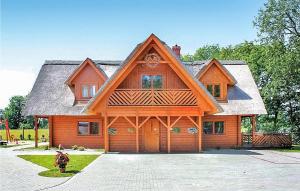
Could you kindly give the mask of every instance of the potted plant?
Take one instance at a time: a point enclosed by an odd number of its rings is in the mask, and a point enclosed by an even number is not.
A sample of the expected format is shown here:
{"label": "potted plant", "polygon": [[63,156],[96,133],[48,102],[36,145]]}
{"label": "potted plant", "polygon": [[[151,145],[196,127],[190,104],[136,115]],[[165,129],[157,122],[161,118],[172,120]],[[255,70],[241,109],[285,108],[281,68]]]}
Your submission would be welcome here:
{"label": "potted plant", "polygon": [[55,160],[55,166],[58,166],[60,170],[61,173],[64,173],[68,162],[69,162],[69,158],[67,153],[64,153],[60,151],[56,151],[57,153]]}

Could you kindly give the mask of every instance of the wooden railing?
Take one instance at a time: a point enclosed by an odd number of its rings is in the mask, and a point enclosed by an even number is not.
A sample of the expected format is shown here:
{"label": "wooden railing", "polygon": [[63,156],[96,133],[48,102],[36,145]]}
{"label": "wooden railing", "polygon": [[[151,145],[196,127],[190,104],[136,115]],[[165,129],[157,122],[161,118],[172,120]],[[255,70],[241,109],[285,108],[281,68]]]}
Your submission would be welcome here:
{"label": "wooden railing", "polygon": [[197,106],[197,101],[196,97],[191,90],[187,89],[116,89],[109,98],[108,103],[109,106]]}
{"label": "wooden railing", "polygon": [[242,135],[242,142],[244,146],[250,145],[253,147],[290,147],[292,146],[292,142],[291,137],[289,134],[281,133],[255,133],[253,137],[252,134],[248,134],[244,133]]}

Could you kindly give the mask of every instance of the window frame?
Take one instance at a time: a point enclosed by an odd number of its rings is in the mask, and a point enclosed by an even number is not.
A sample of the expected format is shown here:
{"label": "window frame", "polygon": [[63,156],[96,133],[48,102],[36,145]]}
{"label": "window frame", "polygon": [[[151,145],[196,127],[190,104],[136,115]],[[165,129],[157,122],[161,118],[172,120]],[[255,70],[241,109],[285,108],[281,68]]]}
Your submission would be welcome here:
{"label": "window frame", "polygon": [[[226,135],[226,121],[224,120],[207,120],[203,121],[202,125],[203,129],[202,131],[204,135],[208,135],[209,136],[213,135],[214,136],[219,136]],[[207,122],[211,122],[213,124],[212,127],[212,133],[210,134],[205,134],[204,129],[204,123]],[[215,133],[215,123],[218,122],[223,122],[223,133]]]}
{"label": "window frame", "polygon": [[[164,89],[164,75],[159,73],[160,74],[152,74],[146,73],[142,73],[140,79],[141,79],[140,81],[140,85],[141,89],[146,90],[152,90],[150,89],[159,90]],[[154,76],[161,76],[161,88],[154,88],[153,83],[154,80],[153,79]],[[143,77],[146,76],[150,76],[150,88],[143,88]]]}
{"label": "window frame", "polygon": [[[102,138],[103,134],[103,128],[102,119],[101,121],[95,120],[89,120],[84,119],[80,120],[77,120],[76,126],[77,134],[78,137],[95,136],[101,136]],[[84,135],[79,134],[79,123],[81,122],[87,122],[88,124],[88,134],[84,134]],[[91,123],[98,123],[98,134],[91,134]]]}
{"label": "window frame", "polygon": [[[221,83],[206,83],[205,86],[208,92],[211,93],[212,96],[217,99],[222,99],[222,88]],[[215,92],[216,86],[219,86],[219,92],[220,90],[219,95],[218,97],[215,96]],[[208,86],[212,86],[212,93],[208,90]]]}
{"label": "window frame", "polygon": [[[80,98],[84,100],[90,99],[94,96],[91,96],[91,92],[90,91],[93,86],[95,86],[95,95],[96,95],[98,88],[97,83],[81,83],[80,86],[80,91],[79,89],[80,93]],[[85,87],[86,85],[87,89],[88,96],[86,97],[83,96],[83,87]]]}

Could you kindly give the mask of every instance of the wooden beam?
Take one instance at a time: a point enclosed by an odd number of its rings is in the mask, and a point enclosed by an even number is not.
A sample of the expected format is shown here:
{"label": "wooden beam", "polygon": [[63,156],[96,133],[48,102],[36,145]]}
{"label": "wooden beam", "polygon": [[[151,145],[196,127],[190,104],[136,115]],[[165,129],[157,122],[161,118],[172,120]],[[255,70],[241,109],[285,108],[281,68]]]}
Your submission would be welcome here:
{"label": "wooden beam", "polygon": [[108,129],[108,125],[107,127],[108,121],[106,113],[104,116],[104,125],[103,123],[104,129],[104,148],[106,153],[109,152],[109,140]]}
{"label": "wooden beam", "polygon": [[150,118],[152,116],[148,116],[139,126],[138,124],[138,128],[142,127]]}
{"label": "wooden beam", "polygon": [[121,117],[124,117],[133,127],[137,127],[136,126],[128,117],[124,116]]}
{"label": "wooden beam", "polygon": [[170,137],[171,139],[170,134],[170,129],[171,131],[170,124],[170,116],[167,116],[167,150],[169,154],[171,151],[171,142]]}
{"label": "wooden beam", "polygon": [[107,128],[111,127],[111,125],[121,116],[116,116],[107,126]]}
{"label": "wooden beam", "polygon": [[186,117],[199,129],[199,125],[189,116]]}
{"label": "wooden beam", "polygon": [[35,136],[35,148],[39,147],[38,146],[38,119],[35,115],[34,117],[34,122]]}
{"label": "wooden beam", "polygon": [[203,136],[202,123],[202,117],[200,116],[198,116],[198,152],[201,152],[203,150],[202,145],[203,138],[202,134]]}
{"label": "wooden beam", "polygon": [[251,117],[252,127],[252,140],[253,140],[255,135],[256,129],[256,115],[254,115]]}
{"label": "wooden beam", "polygon": [[53,118],[54,117],[50,116],[48,118],[48,123],[49,137],[49,147],[52,147],[53,145]]}
{"label": "wooden beam", "polygon": [[167,129],[168,127],[168,125],[163,122],[160,118],[159,116],[155,116]]}
{"label": "wooden beam", "polygon": [[239,114],[237,117],[237,146],[241,146],[242,144],[242,137],[241,126],[241,122],[242,118]]}
{"label": "wooden beam", "polygon": [[171,129],[182,117],[183,116],[179,116],[170,126]]}
{"label": "wooden beam", "polygon": [[138,123],[139,118],[137,114],[136,117],[135,125],[136,137],[136,153],[139,153],[139,127],[138,125],[139,121]]}

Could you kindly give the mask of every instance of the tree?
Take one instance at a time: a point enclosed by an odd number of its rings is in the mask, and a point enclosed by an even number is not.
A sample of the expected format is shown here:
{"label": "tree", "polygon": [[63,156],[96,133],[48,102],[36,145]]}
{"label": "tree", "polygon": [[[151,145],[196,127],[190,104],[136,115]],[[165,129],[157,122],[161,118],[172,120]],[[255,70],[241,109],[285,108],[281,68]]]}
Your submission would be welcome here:
{"label": "tree", "polygon": [[284,41],[289,42],[294,41],[300,38],[300,0],[269,0],[265,3],[264,8],[259,10],[259,13],[254,22],[254,24],[259,30],[259,37],[263,40],[268,42],[279,41]]}
{"label": "tree", "polygon": [[5,119],[8,119],[9,125],[9,126],[11,129],[15,129],[19,128],[21,123],[24,122],[24,117],[22,114],[22,110],[24,106],[25,102],[25,98],[22,96],[14,96],[10,98],[8,108],[7,106],[4,110],[4,115]]}

